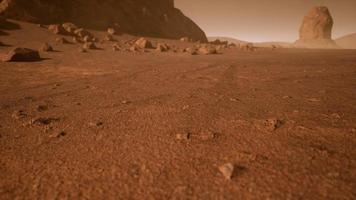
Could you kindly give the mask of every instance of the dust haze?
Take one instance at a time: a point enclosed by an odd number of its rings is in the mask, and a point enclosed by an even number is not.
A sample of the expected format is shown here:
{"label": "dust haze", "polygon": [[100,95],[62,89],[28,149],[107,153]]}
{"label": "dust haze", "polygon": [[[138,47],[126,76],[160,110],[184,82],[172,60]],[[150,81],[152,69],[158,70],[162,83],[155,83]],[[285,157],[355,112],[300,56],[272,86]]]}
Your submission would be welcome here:
{"label": "dust haze", "polygon": [[200,25],[208,36],[219,36],[232,37],[237,39],[246,40],[253,42],[260,42],[277,41],[292,42],[297,40],[300,23],[306,11],[315,6],[327,6],[331,11],[335,20],[335,28],[333,32],[335,39],[348,34],[356,32],[356,14],[355,10],[356,6],[356,1],[352,0],[287,0],[274,0],[270,1],[252,0],[226,0],[222,1],[206,0],[193,0],[189,1],[183,0],[176,0],[174,4]]}

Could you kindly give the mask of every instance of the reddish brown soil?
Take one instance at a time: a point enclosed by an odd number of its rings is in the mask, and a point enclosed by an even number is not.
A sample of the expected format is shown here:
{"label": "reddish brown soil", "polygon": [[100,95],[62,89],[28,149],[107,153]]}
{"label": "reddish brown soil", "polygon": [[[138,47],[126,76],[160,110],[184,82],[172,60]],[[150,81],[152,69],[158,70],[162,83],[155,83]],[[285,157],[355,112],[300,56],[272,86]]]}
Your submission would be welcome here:
{"label": "reddish brown soil", "polygon": [[[244,52],[234,49],[225,50],[222,55],[196,56],[180,53],[160,53],[152,51],[147,53],[112,52],[111,43],[99,45],[103,50],[92,50],[87,53],[78,53],[79,45],[54,45],[58,52],[40,53],[46,60],[29,63],[0,63],[0,199],[356,199],[356,50],[298,50],[294,49],[260,50],[253,52]],[[21,24],[22,29],[9,31],[0,38],[4,44],[38,48],[45,42],[53,43],[55,36],[45,30],[29,24]],[[225,180],[218,167],[226,163],[235,163],[235,171],[232,180]],[[266,126],[263,121],[275,118],[283,122],[275,131]],[[189,139],[177,140],[177,134],[190,134]],[[170,44],[188,46],[192,44],[165,40]],[[0,47],[2,53],[9,47]],[[117,39],[124,40],[130,36],[124,36]]]}

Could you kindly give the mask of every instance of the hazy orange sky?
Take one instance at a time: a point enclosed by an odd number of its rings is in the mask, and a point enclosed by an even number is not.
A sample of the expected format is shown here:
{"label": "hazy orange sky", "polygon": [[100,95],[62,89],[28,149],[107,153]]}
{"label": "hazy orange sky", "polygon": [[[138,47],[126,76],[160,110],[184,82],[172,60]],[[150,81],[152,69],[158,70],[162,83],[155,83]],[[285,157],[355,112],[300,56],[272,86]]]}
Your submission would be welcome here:
{"label": "hazy orange sky", "polygon": [[298,33],[303,17],[311,7],[321,5],[328,6],[334,19],[333,37],[336,38],[347,34],[356,32],[356,0],[175,0],[175,6],[183,11],[189,17],[195,21],[205,32],[209,36],[226,36],[254,42],[265,41],[295,41],[298,37]]}

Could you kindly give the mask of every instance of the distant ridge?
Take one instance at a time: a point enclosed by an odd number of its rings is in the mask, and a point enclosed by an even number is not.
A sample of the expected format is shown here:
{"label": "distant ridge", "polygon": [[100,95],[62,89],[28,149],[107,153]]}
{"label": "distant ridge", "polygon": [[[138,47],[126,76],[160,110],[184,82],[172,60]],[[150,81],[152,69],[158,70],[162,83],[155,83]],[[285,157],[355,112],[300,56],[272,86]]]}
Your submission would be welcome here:
{"label": "distant ridge", "polygon": [[338,46],[342,47],[340,48],[349,49],[356,49],[356,33],[352,33],[354,34],[351,34],[338,38],[335,40]]}
{"label": "distant ridge", "polygon": [[227,37],[222,37],[217,36],[213,37],[208,37],[208,41],[213,41],[218,39],[222,41],[228,41],[230,43],[240,44],[241,43],[249,43],[246,41],[240,40],[235,38]]}

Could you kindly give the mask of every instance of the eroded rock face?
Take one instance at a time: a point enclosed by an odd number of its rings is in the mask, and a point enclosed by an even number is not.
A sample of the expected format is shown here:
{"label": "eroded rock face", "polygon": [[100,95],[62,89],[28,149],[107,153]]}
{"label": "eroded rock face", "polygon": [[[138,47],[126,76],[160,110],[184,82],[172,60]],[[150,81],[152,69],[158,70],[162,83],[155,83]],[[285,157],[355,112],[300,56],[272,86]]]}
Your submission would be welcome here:
{"label": "eroded rock face", "polygon": [[0,14],[10,18],[31,22],[45,24],[53,24],[67,22],[72,22],[82,27],[106,30],[115,25],[119,25],[121,31],[132,34],[169,38],[176,38],[187,37],[204,42],[208,41],[205,34],[193,21],[188,18],[179,10],[174,7],[174,0],[134,0],[107,0],[105,1],[91,0],[2,0],[0,4]]}
{"label": "eroded rock face", "polygon": [[299,33],[299,39],[296,43],[296,47],[317,48],[337,48],[336,43],[332,39],[333,19],[328,8],[322,6],[320,7],[315,7],[310,10],[308,14],[304,17]]}

